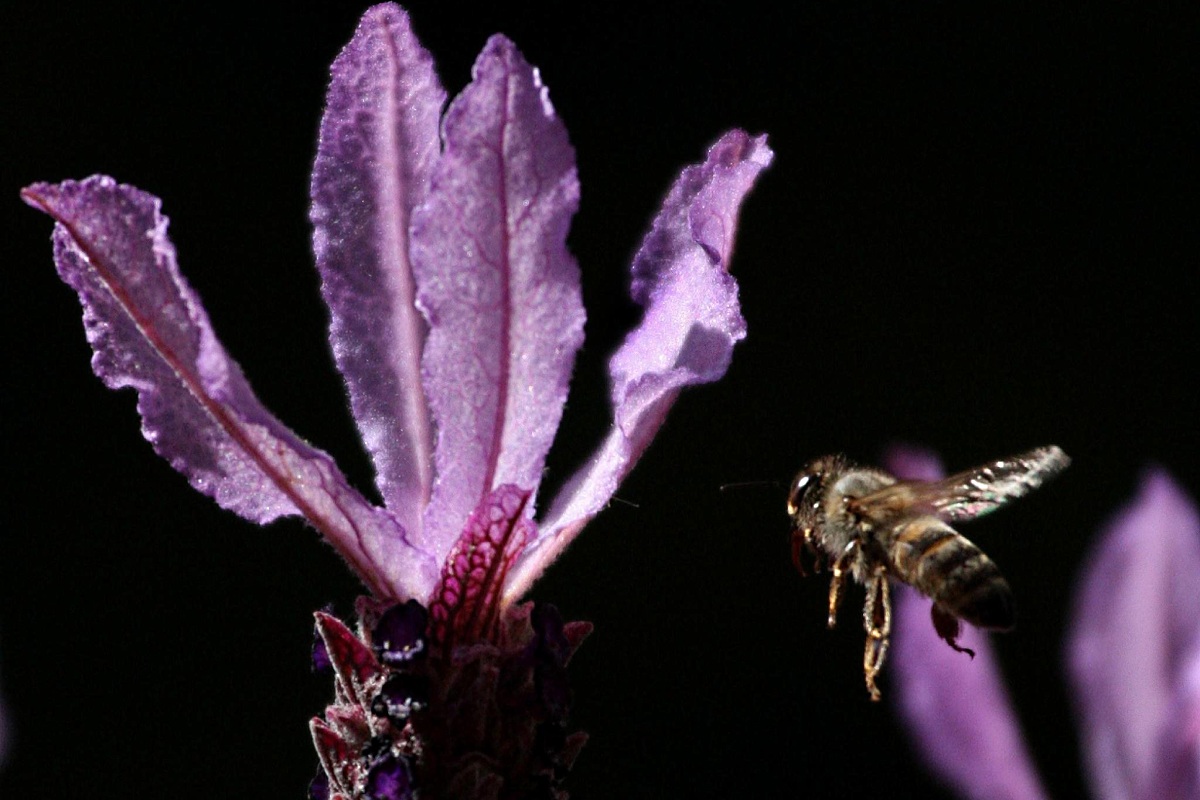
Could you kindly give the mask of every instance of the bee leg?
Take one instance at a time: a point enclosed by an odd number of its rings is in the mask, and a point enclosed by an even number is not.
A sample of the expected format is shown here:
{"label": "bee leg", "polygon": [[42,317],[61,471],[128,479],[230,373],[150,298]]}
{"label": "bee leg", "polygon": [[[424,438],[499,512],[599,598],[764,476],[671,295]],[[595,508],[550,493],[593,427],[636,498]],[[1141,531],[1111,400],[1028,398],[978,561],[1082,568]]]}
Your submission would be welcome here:
{"label": "bee leg", "polygon": [[821,553],[814,543],[813,532],[811,528],[806,528],[802,530],[797,528],[792,531],[791,542],[792,560],[799,573],[806,578],[809,573],[804,564],[804,554],[807,553],[811,563],[813,573],[818,574],[823,570],[823,561]]}
{"label": "bee leg", "polygon": [[791,537],[791,552],[793,564],[802,576],[807,577],[809,572],[804,567],[803,552],[809,544],[810,533],[809,529],[802,529],[797,528],[792,530]]}
{"label": "bee leg", "polygon": [[961,633],[961,622],[957,617],[941,608],[935,603],[931,608],[931,614],[935,631],[954,651],[965,653],[973,660],[975,656],[975,652],[969,648],[963,647],[957,643],[957,639]]}
{"label": "bee leg", "polygon": [[849,562],[857,555],[859,546],[856,539],[848,545],[843,553],[834,563],[832,567],[832,576],[830,584],[829,603],[829,610],[827,624],[828,628],[833,629],[836,625],[836,616],[840,603],[845,574],[848,568]]}
{"label": "bee leg", "polygon": [[822,572],[825,566],[825,560],[824,551],[817,547],[812,533],[812,529],[806,529],[804,543],[806,549],[812,557],[813,569],[814,573],[818,574]]}
{"label": "bee leg", "polygon": [[881,695],[876,684],[876,678],[882,668],[888,649],[891,625],[890,587],[885,566],[879,566],[875,570],[869,582],[864,607],[864,627],[867,634],[864,651],[864,672],[867,688],[873,701],[880,701]]}

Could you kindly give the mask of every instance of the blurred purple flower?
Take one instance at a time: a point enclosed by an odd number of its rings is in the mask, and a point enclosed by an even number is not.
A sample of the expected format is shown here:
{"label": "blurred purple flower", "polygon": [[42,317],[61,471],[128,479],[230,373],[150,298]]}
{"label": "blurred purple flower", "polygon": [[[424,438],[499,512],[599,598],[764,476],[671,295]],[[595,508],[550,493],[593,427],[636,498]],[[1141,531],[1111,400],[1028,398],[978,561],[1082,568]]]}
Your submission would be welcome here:
{"label": "blurred purple flower", "polygon": [[[1102,532],[1082,570],[1067,647],[1067,667],[1075,698],[1087,773],[1095,796],[1104,800],[1141,800],[1200,797],[1200,518],[1190,497],[1162,470],[1151,470],[1144,476],[1137,496]],[[930,769],[964,797],[1033,800],[1048,797],[1034,769],[986,637],[967,625],[962,643],[976,651],[974,662],[945,647],[928,622],[928,601],[909,589],[899,596],[895,637],[895,691],[901,713]],[[888,464],[900,476],[929,479],[942,473],[937,459],[928,452],[907,448],[895,450]]]}
{"label": "blurred purple flower", "polygon": [[[645,315],[610,361],[613,422],[606,439],[535,523],[535,508],[545,457],[559,423],[584,323],[578,268],[564,241],[579,198],[573,151],[538,72],[504,36],[492,36],[477,60],[470,85],[441,114],[446,95],[402,8],[386,3],[369,10],[333,66],[312,181],[313,244],[331,319],[330,341],[385,504],[376,507],[349,484],[331,458],[295,434],[263,407],[211,328],[202,304],[179,272],[158,198],[103,176],[25,188],[22,198],[55,218],[54,253],[59,275],[80,294],[95,373],[111,388],[135,387],[146,439],[194,486],[253,523],[299,514],[320,531],[369,587],[376,600],[360,604],[362,644],[355,646],[327,615],[319,626],[340,682],[325,731],[313,730],[335,793],[345,775],[332,774],[331,759],[377,751],[354,781],[395,787],[408,784],[401,732],[389,728],[393,749],[363,748],[356,736],[377,737],[381,725],[369,712],[383,682],[408,685],[426,677],[396,673],[370,626],[396,601],[415,600],[427,608],[430,643],[444,657],[437,681],[461,678],[456,647],[486,642],[501,647],[497,670],[522,658],[544,694],[537,713],[560,713],[565,689],[553,680],[582,635],[551,612],[512,606],[609,499],[650,442],[681,389],[721,378],[745,329],[729,267],[740,203],[772,156],[764,138],[732,130],[712,146],[705,161],[680,173],[634,260],[632,293]],[[475,714],[461,724],[486,727]]]}

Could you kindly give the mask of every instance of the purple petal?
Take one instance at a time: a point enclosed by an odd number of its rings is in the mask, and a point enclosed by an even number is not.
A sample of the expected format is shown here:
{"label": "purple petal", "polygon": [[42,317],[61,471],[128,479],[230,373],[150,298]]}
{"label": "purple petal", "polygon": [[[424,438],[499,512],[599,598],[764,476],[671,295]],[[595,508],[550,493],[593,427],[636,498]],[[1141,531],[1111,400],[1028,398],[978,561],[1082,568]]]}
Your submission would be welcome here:
{"label": "purple petal", "polygon": [[884,458],[885,468],[896,476],[906,480],[935,481],[944,476],[944,469],[939,457],[927,449],[905,444],[897,444],[888,448]]}
{"label": "purple petal", "polygon": [[1095,795],[1105,799],[1186,796],[1178,793],[1156,794],[1153,787],[1196,786],[1200,763],[1196,757],[1200,728],[1197,699],[1200,690],[1197,661],[1200,650],[1200,522],[1195,505],[1164,471],[1154,470],[1143,479],[1137,498],[1108,525],[1085,565],[1075,601],[1073,632],[1067,646],[1068,669],[1076,694],[1084,750]]}
{"label": "purple petal", "polygon": [[310,800],[329,800],[330,793],[329,780],[323,768],[319,766],[316,774],[310,782],[308,796]]}
{"label": "purple petal", "polygon": [[974,798],[1046,798],[1022,738],[987,637],[976,628],[964,624],[958,644],[975,652],[975,658],[953,650],[938,636],[930,619],[931,601],[907,586],[896,586],[893,601],[896,607],[892,643],[893,667],[892,691],[898,701],[900,714],[913,735],[917,749],[931,771],[964,796]]}
{"label": "purple petal", "polygon": [[352,410],[377,471],[377,484],[386,504],[420,546],[421,510],[427,504],[432,480],[432,428],[420,379],[420,361],[426,325],[415,305],[416,292],[409,256],[409,225],[413,208],[425,199],[439,147],[438,122],[445,95],[433,70],[432,59],[415,38],[406,13],[395,4],[383,4],[366,11],[352,40],[334,60],[312,181],[313,244],[325,299],[331,313],[330,339],[337,364],[346,379]]}
{"label": "purple petal", "polygon": [[1148,798],[1172,797],[1187,798],[1200,798],[1200,643],[1186,657],[1176,677],[1176,685],[1160,740],[1150,789],[1144,796]]}
{"label": "purple petal", "polygon": [[55,218],[54,247],[58,274],[80,295],[88,339],[94,348],[93,369],[109,388],[135,387],[145,434],[157,451],[201,491],[252,522],[265,523],[284,515],[301,514],[317,527],[374,591],[403,595],[426,582],[430,565],[403,540],[403,532],[386,513],[371,506],[349,485],[328,456],[306,444],[267,412],[216,338],[198,298],[179,273],[158,199],[133,187],[119,186],[110,178],[97,175],[82,182],[32,185],[21,193],[26,202]]}
{"label": "purple petal", "polygon": [[373,765],[368,773],[362,795],[371,800],[407,800],[416,796],[413,784],[411,766],[406,758],[388,753]]}
{"label": "purple petal", "polygon": [[455,542],[464,522],[487,491],[506,482],[536,492],[547,452],[560,419],[575,354],[582,341],[583,312],[577,267],[564,242],[579,193],[572,148],[538,75],[507,38],[492,36],[475,64],[473,81],[451,105],[444,124],[445,152],[437,167],[430,199],[413,216],[413,257],[419,288],[419,303],[432,325],[424,357],[425,384],[438,426],[436,456],[437,480],[426,516],[427,535],[443,556]]}
{"label": "purple petal", "polygon": [[[953,650],[939,637],[930,618],[932,602],[907,586],[897,586],[894,601],[896,609],[892,640],[893,694],[898,701],[900,714],[911,731],[918,750],[931,771],[967,798],[1046,798],[1026,747],[986,635],[973,627],[965,624],[958,644],[975,652],[975,658]],[[892,448],[885,460],[885,467],[901,478],[933,481],[943,475],[937,456],[924,449],[901,446]]]}
{"label": "purple petal", "polygon": [[605,442],[565,487],[541,527],[545,537],[521,560],[505,595],[517,599],[608,501],[653,438],[682,387],[718,380],[728,367],[734,344],[746,335],[738,303],[736,282],[728,272],[740,205],[757,177],[774,157],[763,136],[753,138],[738,130],[725,134],[709,151],[705,162],[685,169],[672,188],[633,263],[633,298],[645,307],[643,319],[610,361],[614,424]]}

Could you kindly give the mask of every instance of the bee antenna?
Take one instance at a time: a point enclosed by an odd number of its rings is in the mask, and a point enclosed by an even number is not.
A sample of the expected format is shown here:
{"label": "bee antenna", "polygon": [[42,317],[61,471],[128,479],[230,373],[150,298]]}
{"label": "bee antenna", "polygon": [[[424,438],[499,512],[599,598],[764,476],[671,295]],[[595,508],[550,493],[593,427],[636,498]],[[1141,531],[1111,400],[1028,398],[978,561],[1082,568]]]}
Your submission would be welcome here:
{"label": "bee antenna", "polygon": [[722,493],[732,488],[745,488],[755,486],[769,485],[778,488],[780,484],[778,480],[755,480],[753,481],[745,481],[726,483],[721,485],[718,490]]}

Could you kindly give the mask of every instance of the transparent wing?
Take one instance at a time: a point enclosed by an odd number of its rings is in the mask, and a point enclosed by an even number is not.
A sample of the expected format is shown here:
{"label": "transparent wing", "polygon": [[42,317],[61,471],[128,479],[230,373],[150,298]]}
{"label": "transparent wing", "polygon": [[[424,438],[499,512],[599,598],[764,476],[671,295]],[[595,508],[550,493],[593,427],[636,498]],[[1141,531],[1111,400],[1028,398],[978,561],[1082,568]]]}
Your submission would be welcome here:
{"label": "transparent wing", "polygon": [[1019,455],[990,462],[934,482],[901,481],[851,501],[853,510],[866,518],[876,520],[923,514],[932,514],[947,522],[967,521],[987,514],[1011,500],[1026,495],[1063,470],[1070,464],[1070,459],[1058,446],[1046,446]]}

